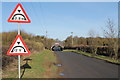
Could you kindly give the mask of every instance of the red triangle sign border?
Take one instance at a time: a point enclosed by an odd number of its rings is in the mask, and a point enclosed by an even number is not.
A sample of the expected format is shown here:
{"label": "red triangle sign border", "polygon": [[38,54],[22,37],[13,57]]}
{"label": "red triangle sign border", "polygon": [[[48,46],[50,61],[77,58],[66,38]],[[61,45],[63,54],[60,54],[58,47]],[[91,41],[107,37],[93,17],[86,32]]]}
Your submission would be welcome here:
{"label": "red triangle sign border", "polygon": [[[8,19],[8,22],[21,23],[31,23],[31,22],[28,16],[20,3],[18,3],[14,10]],[[18,21],[10,20],[15,12],[19,6],[20,6],[20,7],[28,20],[29,21]]]}
{"label": "red triangle sign border", "polygon": [[[17,35],[14,41],[7,52],[7,55],[30,55],[31,54],[25,43],[20,35]],[[16,42],[19,37],[20,39],[28,53],[10,53],[11,50]]]}

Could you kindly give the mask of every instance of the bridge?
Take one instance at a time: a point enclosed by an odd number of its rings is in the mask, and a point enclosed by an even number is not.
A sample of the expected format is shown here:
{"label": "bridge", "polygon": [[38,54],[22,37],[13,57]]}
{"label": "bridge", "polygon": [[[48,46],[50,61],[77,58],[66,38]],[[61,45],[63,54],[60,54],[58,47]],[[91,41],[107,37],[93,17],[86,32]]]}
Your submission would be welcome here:
{"label": "bridge", "polygon": [[59,43],[54,43],[51,48],[52,51],[62,51],[64,47],[65,46],[63,46]]}

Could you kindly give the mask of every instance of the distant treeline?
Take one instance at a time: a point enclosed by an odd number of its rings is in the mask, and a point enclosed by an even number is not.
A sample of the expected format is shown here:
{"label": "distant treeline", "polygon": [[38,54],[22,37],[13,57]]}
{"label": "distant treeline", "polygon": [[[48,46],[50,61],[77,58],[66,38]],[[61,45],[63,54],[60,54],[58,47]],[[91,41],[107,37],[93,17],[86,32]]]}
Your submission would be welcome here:
{"label": "distant treeline", "polygon": [[[39,52],[45,49],[45,48],[50,49],[52,44],[54,41],[53,39],[49,39],[43,36],[36,36],[32,34],[29,34],[25,32],[21,32],[21,35],[24,41],[31,52],[31,53],[38,52]],[[4,68],[16,59],[17,59],[17,56],[11,56],[13,55],[10,56],[6,55],[7,51],[17,35],[17,31],[13,31],[11,32],[6,32],[0,33],[0,37],[2,37],[2,67]]]}
{"label": "distant treeline", "polygon": [[119,41],[118,38],[109,38],[95,37],[90,37],[86,38],[82,37],[76,37],[78,36],[74,37],[70,36],[64,41],[64,49],[74,49],[79,50],[90,53],[100,55],[109,56],[113,58],[119,58],[120,56],[120,46],[118,45]]}
{"label": "distant treeline", "polygon": [[[75,36],[77,37],[69,36],[64,42],[64,46],[66,47],[70,47],[68,48],[73,47],[71,48],[79,47],[77,48],[83,51],[91,53],[96,55],[98,54],[102,54],[110,56],[112,58],[118,59],[120,55],[120,36],[118,39],[118,37],[120,34],[120,29],[118,29],[118,28],[112,19],[108,18],[107,22],[106,20],[106,25],[103,29],[103,37],[99,37],[99,35],[97,31],[96,33],[93,29],[88,32],[88,36],[90,37],[86,38],[83,37],[79,37]],[[70,33],[73,34],[73,32]]]}

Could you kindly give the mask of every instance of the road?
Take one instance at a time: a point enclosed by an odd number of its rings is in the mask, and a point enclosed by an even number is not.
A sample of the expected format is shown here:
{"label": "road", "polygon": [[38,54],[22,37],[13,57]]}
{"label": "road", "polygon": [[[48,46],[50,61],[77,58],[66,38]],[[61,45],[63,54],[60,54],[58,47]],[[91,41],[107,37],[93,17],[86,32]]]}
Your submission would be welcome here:
{"label": "road", "polygon": [[58,58],[58,59],[62,65],[64,76],[62,77],[67,78],[117,78],[118,76],[118,65],[113,64],[105,62],[105,61],[100,60],[93,58],[87,57],[80,54],[77,54],[73,52],[58,52],[56,53]]}

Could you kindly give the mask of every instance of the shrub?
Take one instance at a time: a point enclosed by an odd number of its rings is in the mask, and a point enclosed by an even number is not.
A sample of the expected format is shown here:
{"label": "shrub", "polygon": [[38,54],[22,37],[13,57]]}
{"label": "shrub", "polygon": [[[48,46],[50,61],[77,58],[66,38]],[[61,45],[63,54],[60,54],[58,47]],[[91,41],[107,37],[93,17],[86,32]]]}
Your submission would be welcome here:
{"label": "shrub", "polygon": [[42,43],[41,42],[37,42],[30,40],[26,39],[25,42],[30,51],[40,51],[44,49],[44,47]]}

